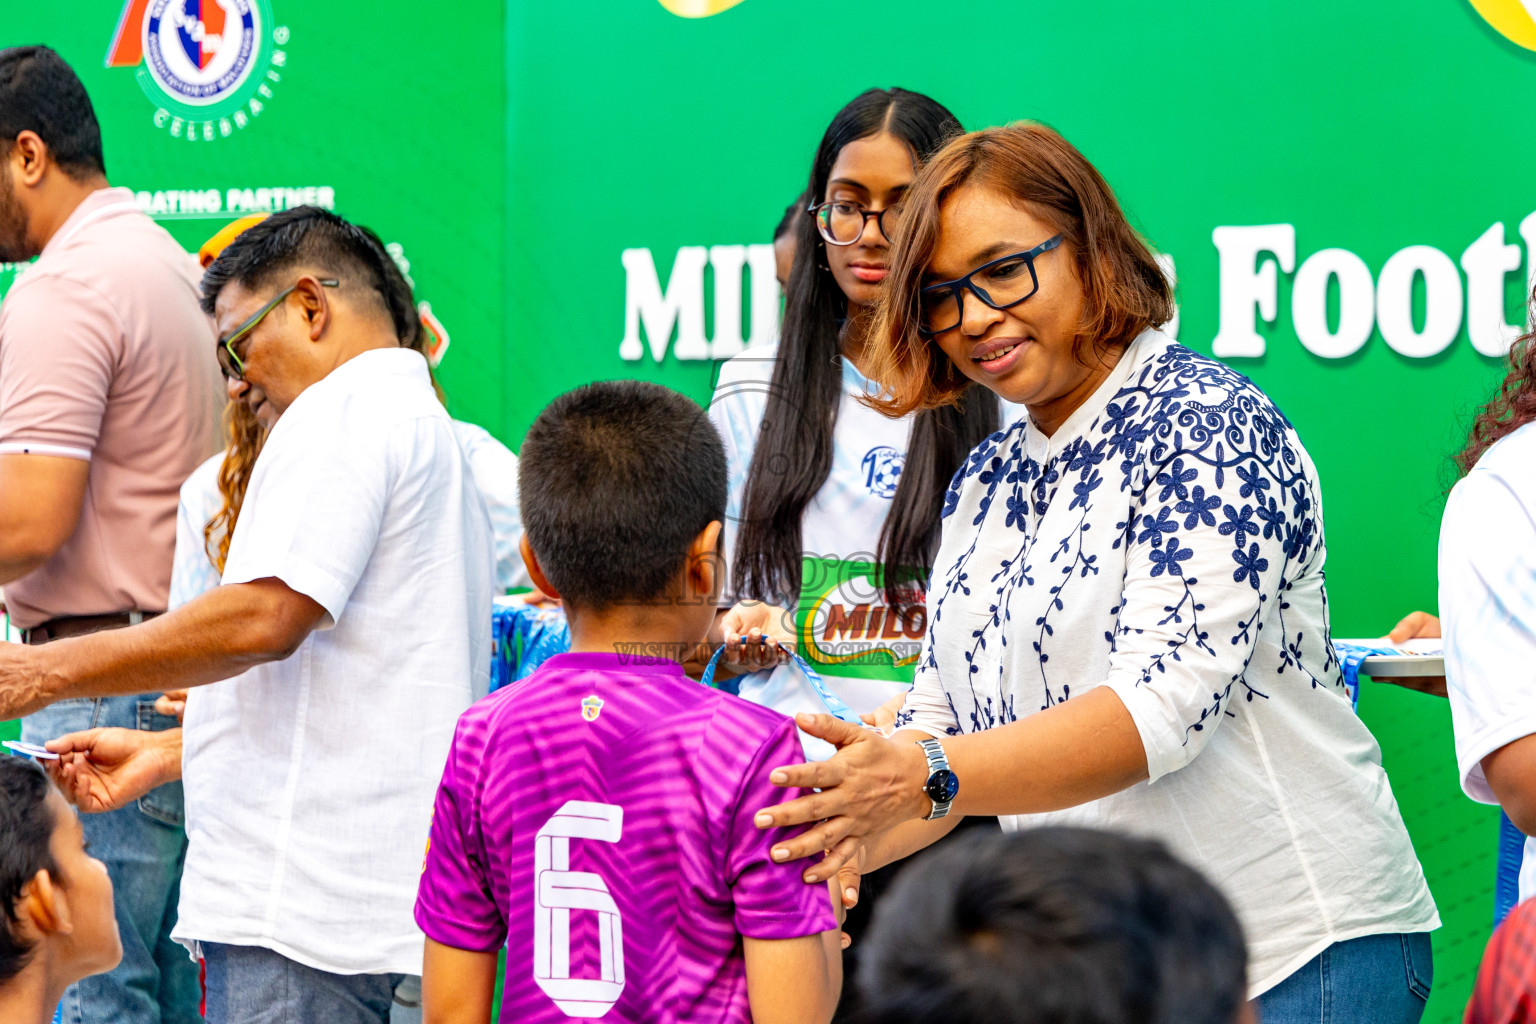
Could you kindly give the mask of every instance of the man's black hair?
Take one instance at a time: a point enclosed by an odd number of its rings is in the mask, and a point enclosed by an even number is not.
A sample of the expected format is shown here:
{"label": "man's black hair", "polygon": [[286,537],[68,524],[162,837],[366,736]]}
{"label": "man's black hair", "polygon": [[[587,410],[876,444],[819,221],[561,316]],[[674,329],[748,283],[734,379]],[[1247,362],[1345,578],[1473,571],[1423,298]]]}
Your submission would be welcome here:
{"label": "man's black hair", "polygon": [[789,233],[797,225],[799,216],[808,216],[805,211],[806,207],[804,196],[798,197],[787,206],[772,236],[772,241],[776,243],[782,237]]}
{"label": "man's black hair", "polygon": [[202,280],[202,309],[212,316],[220,292],[232,282],[253,291],[271,283],[287,288],[289,272],[299,267],[312,267],[341,280],[343,290],[360,286],[365,293],[371,291],[388,314],[399,339],[414,337],[416,312],[400,299],[390,274],[399,272],[374,234],[332,213],[314,206],[299,206],[270,216],[237,235],[206,270]]}
{"label": "man's black hair", "polygon": [[[420,349],[422,327],[412,287],[394,258],[388,254],[388,250],[379,235],[367,226],[357,225],[358,229],[378,251],[386,255],[382,267],[386,289],[385,298],[402,346]],[[403,325],[407,333],[399,333]]]}
{"label": "man's black hair", "polygon": [[21,937],[18,907],[23,890],[40,870],[57,871],[49,846],[56,822],[45,801],[51,785],[42,770],[26,758],[0,755],[0,900],[4,916],[0,920],[0,985],[7,983],[25,968],[34,948]]}
{"label": "man's black hair", "polygon": [[877,908],[857,979],[867,1006],[865,1024],[1187,1024],[1233,1024],[1245,1000],[1246,953],[1241,928],[1225,898],[1202,875],[1170,854],[1161,843],[1090,829],[1049,827],[1015,833],[975,832],[912,863]]}
{"label": "man's black hair", "polygon": [[525,436],[519,456],[519,500],[525,533],[549,582],[570,605],[597,610],[659,598],[686,564],[689,545],[710,522],[724,519],[728,472],[720,437],[702,409],[684,396],[654,383],[625,380],[591,383],[560,396],[541,412]]}
{"label": "man's black hair", "polygon": [[18,46],[0,50],[0,153],[7,152],[19,133],[28,129],[36,133],[48,148],[52,160],[70,177],[80,179],[105,172],[104,158],[100,126],[85,87],[71,67],[53,50],[45,46]]}

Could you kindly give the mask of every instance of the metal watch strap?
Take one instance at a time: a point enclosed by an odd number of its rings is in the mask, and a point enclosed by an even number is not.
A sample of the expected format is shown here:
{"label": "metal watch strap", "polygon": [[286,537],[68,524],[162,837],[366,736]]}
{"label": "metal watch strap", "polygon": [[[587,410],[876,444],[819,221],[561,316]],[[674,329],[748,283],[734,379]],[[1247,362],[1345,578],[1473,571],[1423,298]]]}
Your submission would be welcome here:
{"label": "metal watch strap", "polygon": [[925,780],[924,791],[933,805],[931,811],[924,820],[938,820],[948,815],[952,805],[952,800],[936,801],[926,787],[928,782],[939,771],[951,772],[948,760],[939,741],[933,737],[917,741],[918,746],[922,749],[929,768],[929,775]]}

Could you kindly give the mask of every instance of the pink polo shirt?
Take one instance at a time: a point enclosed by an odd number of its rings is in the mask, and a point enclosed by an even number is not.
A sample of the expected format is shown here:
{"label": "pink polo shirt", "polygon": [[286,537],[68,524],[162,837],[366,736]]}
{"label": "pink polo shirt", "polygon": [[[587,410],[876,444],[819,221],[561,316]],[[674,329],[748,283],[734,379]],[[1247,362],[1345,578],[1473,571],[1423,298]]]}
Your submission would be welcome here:
{"label": "pink polo shirt", "polygon": [[16,625],[27,628],[58,616],[165,610],[172,563],[179,486],[219,445],[219,417],[224,398],[214,353],[215,330],[198,305],[200,272],[195,258],[138,208],[130,189],[110,188],[92,193],[64,223],[0,303],[0,454],[27,453],[89,460],[88,484],[76,530],[45,564],[3,588],[6,604]]}

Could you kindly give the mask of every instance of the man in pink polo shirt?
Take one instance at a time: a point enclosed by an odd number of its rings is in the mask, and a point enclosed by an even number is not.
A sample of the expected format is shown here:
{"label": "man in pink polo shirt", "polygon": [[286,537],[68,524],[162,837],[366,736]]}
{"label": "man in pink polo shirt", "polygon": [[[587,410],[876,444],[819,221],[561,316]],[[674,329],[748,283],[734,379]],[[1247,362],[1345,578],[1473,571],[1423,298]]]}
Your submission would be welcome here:
{"label": "man in pink polo shirt", "polygon": [[[139,209],[130,190],[110,187],[105,175],[100,129],[84,87],[66,63],[46,46],[0,49],[0,261],[39,260],[21,273],[0,305],[0,580],[10,617],[31,644],[126,625],[166,609],[180,484],[219,445],[218,418],[222,402],[211,323],[200,310],[198,262]],[[66,1019],[119,1024],[178,1024],[199,1020],[196,968],[168,937],[175,920],[181,865],[186,850],[180,783],[155,789],[129,808],[83,819],[92,854],[106,862],[112,877],[125,958],[115,971],[74,985],[65,996]],[[101,724],[146,729],[173,727],[174,719],[154,714],[152,695],[64,700],[24,720],[22,737],[34,743]]]}

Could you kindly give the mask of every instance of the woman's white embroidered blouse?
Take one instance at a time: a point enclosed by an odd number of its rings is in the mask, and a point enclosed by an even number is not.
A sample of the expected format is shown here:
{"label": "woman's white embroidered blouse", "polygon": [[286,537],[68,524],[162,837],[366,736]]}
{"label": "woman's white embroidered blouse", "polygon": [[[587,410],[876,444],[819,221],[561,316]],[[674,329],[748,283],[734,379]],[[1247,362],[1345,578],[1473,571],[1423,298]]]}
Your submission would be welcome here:
{"label": "woman's white embroidered blouse", "polygon": [[1251,995],[1269,989],[1333,942],[1376,933],[1426,931],[1439,926],[1438,916],[1381,764],[1380,750],[1346,697],[1328,633],[1321,504],[1316,471],[1291,424],[1252,381],[1149,330],[1134,342],[1096,393],[1048,438],[1027,417],[978,445],[951,485],[928,601],[930,631],[902,723],[940,737],[1002,726],[1104,684],[1115,691],[1133,717],[1146,751],[1150,781],[1069,811],[1004,819],[1005,827],[1066,823],[1114,828],[1163,839],[1177,854],[1205,871],[1232,899],[1249,939]]}

